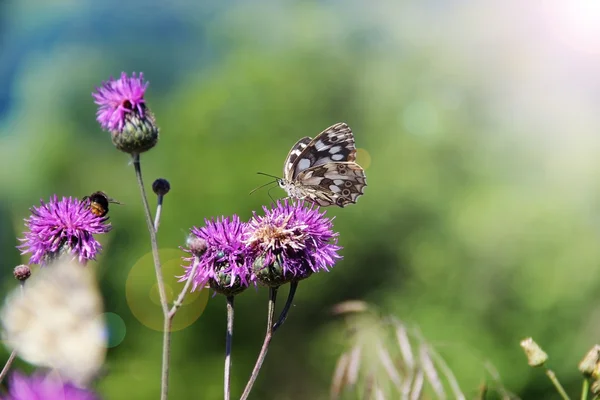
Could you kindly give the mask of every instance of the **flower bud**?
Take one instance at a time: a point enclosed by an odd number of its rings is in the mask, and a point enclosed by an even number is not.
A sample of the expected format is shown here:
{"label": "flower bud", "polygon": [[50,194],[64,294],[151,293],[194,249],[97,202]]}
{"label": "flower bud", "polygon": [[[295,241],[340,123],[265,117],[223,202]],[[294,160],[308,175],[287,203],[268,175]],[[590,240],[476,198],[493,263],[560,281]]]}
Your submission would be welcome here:
{"label": "flower bud", "polygon": [[25,265],[20,265],[16,267],[13,269],[14,278],[20,281],[24,281],[28,279],[31,275],[31,270],[29,266]]}
{"label": "flower bud", "polygon": [[153,182],[152,187],[152,188],[154,192],[157,196],[163,196],[167,194],[170,190],[170,185],[169,181],[163,178],[158,178]]}
{"label": "flower bud", "polygon": [[190,251],[195,257],[200,257],[207,249],[207,241],[197,236],[192,234],[187,237],[186,243],[187,247]]}

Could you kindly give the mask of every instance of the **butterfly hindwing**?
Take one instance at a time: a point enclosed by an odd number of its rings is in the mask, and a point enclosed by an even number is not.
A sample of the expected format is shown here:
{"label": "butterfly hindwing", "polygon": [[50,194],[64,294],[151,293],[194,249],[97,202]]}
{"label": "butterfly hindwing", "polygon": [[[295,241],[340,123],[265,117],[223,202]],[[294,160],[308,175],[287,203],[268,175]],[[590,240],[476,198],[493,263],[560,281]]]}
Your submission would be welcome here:
{"label": "butterfly hindwing", "polygon": [[308,198],[322,206],[334,204],[343,207],[349,204],[356,203],[358,197],[364,193],[364,188],[366,185],[366,178],[363,169],[357,164],[353,162],[336,162],[309,168],[301,172],[297,180],[301,182],[307,193]]}

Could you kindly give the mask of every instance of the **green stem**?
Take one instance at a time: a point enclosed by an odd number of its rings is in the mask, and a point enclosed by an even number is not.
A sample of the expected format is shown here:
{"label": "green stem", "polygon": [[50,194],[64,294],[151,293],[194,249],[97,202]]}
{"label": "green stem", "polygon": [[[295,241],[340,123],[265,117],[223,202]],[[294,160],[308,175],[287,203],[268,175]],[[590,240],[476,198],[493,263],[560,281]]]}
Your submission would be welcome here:
{"label": "green stem", "polygon": [[289,294],[284,307],[279,317],[277,322],[273,325],[273,332],[275,332],[285,321],[290,308],[293,302],[294,297],[298,286],[298,281],[292,281],[290,284]]}
{"label": "green stem", "polygon": [[545,370],[546,374],[552,382],[554,385],[559,394],[563,400],[570,400],[570,398],[558,380],[555,374],[552,370],[548,369]]}
{"label": "green stem", "polygon": [[589,380],[586,378],[584,378],[582,386],[581,400],[587,400],[589,392]]}
{"label": "green stem", "polygon": [[140,161],[140,154],[132,154],[134,167],[138,185],[140,189],[145,216],[150,238],[159,295],[161,306],[163,313],[163,346],[162,357],[161,380],[161,400],[166,400],[168,395],[168,382],[170,358],[171,324],[171,320],[169,317],[169,310],[159,254],[155,228],[145,190],[142,175]]}
{"label": "green stem", "polygon": [[257,378],[259,372],[265,359],[273,333],[273,322],[274,318],[276,297],[278,288],[271,287],[269,293],[268,313],[267,324],[267,329],[264,341],[250,378],[245,388],[240,400],[246,400],[248,397]]}
{"label": "green stem", "polygon": [[233,331],[234,315],[234,296],[227,296],[227,322],[226,345],[226,353],[224,373],[224,400],[230,400],[230,384],[231,362],[232,340]]}

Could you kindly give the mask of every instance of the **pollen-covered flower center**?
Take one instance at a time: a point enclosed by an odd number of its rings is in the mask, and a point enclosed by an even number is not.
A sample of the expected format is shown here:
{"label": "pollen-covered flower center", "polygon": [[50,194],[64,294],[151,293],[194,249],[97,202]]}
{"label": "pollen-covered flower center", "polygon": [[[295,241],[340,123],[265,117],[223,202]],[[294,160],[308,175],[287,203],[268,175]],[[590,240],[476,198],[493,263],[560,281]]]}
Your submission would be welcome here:
{"label": "pollen-covered flower center", "polygon": [[302,226],[288,226],[288,221],[284,221],[280,223],[269,221],[262,221],[262,223],[254,230],[252,234],[247,240],[248,245],[253,246],[257,246],[264,250],[269,250],[273,251],[282,250],[287,247],[296,250],[304,249],[306,234]]}

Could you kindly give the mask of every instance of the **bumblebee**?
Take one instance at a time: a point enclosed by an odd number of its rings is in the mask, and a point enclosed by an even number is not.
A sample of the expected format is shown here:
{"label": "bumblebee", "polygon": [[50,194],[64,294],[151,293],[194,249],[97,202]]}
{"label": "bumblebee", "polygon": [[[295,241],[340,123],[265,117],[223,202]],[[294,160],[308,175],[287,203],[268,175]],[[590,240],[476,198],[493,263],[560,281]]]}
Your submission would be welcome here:
{"label": "bumblebee", "polygon": [[114,199],[108,197],[105,193],[101,191],[97,191],[88,196],[84,196],[82,201],[89,200],[89,207],[91,212],[95,215],[99,217],[104,217],[108,213],[109,209],[109,203],[118,204],[122,204]]}

